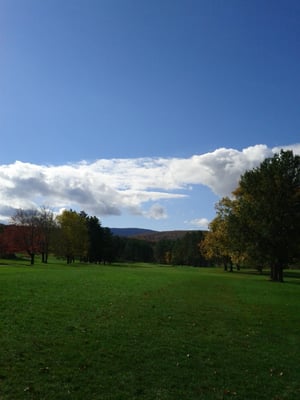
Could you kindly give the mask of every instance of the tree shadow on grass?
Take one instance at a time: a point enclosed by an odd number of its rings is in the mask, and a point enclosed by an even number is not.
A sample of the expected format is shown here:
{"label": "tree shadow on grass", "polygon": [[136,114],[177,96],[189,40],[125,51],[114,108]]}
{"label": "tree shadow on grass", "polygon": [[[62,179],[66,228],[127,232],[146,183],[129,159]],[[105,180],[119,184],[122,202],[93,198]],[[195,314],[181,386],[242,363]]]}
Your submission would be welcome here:
{"label": "tree shadow on grass", "polygon": [[[293,270],[285,269],[283,273],[283,278],[284,282],[282,283],[300,285],[300,270]],[[271,273],[267,270],[260,271],[256,270],[241,269],[240,271],[233,271],[233,272],[246,275],[256,276],[260,276],[265,277],[267,281],[276,283],[269,278]],[[288,281],[285,279],[289,279]]]}

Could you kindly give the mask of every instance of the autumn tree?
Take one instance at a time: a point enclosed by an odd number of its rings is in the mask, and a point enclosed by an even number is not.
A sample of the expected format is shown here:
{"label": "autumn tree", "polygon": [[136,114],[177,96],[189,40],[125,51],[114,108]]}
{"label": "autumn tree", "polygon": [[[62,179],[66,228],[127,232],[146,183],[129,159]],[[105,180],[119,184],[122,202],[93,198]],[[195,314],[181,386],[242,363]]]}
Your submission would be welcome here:
{"label": "autumn tree", "polygon": [[88,249],[88,230],[85,216],[73,210],[64,210],[61,214],[56,217],[57,224],[59,229],[57,231],[57,238],[56,242],[55,251],[58,256],[62,256],[66,258],[68,264],[72,262],[77,258],[86,258]]}
{"label": "autumn tree", "polygon": [[19,251],[26,251],[30,258],[30,262],[33,266],[35,259],[35,255],[40,251],[41,231],[40,226],[39,211],[36,209],[31,209],[27,210],[19,209],[15,213],[11,218],[11,222],[15,227],[16,229],[10,231],[13,233],[13,237],[12,241],[14,241],[15,248],[19,249]]}
{"label": "autumn tree", "polygon": [[230,199],[226,197],[221,200],[216,206],[217,216],[213,219],[209,225],[209,230],[206,234],[203,240],[199,244],[199,248],[201,252],[205,255],[205,257],[215,262],[224,266],[224,270],[228,270],[228,267],[232,272],[233,262],[232,257],[233,255],[231,239],[229,232],[228,216],[231,211],[232,207],[232,203]]}
{"label": "autumn tree", "polygon": [[10,225],[4,225],[1,230],[0,239],[0,253],[2,257],[13,257],[17,252],[21,253],[25,251],[26,252],[22,243],[22,240],[20,240],[20,227],[12,224],[8,224]]}

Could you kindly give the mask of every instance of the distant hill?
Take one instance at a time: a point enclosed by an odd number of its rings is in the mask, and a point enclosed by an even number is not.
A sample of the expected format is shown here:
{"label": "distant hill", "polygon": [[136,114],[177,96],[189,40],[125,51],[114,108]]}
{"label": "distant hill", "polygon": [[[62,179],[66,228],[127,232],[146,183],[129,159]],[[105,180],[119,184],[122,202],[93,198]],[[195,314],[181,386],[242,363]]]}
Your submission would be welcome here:
{"label": "distant hill", "polygon": [[122,237],[133,237],[141,235],[146,235],[156,233],[158,232],[153,230],[148,229],[134,228],[110,228],[111,231],[114,235]]}
{"label": "distant hill", "polygon": [[181,238],[189,232],[193,232],[189,230],[184,230],[162,231],[156,231],[147,229],[135,228],[109,228],[114,235],[122,237],[129,237],[148,241],[155,242],[165,239],[171,240],[175,240]]}

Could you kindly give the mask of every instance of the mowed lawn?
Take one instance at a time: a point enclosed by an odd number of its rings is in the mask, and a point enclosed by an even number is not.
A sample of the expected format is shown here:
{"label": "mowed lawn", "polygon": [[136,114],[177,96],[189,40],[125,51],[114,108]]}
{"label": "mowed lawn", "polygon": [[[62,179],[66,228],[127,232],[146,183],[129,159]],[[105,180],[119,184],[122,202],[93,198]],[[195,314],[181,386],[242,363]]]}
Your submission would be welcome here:
{"label": "mowed lawn", "polygon": [[300,398],[300,278],[287,278],[284,284],[270,283],[267,277],[243,272],[225,273],[218,269],[210,269],[138,265],[88,266],[51,263],[46,266],[16,266],[0,265],[0,399],[51,399],[55,400],[76,399],[85,400],[100,399],[107,400],[162,399],[191,400],[208,399],[278,400],[282,399],[295,400]]}

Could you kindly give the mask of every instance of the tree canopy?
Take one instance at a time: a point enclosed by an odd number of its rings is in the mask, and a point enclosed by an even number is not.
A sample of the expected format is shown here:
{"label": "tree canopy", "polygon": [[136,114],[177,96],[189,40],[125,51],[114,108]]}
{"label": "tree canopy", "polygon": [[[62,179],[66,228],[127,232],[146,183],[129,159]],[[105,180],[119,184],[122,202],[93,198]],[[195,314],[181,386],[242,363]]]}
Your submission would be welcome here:
{"label": "tree canopy", "polygon": [[232,260],[237,257],[255,260],[257,264],[270,266],[271,272],[271,280],[278,281],[283,281],[283,269],[299,256],[300,244],[300,157],[289,151],[282,151],[271,158],[265,159],[257,168],[247,171],[242,175],[238,186],[233,193],[233,199],[228,201],[222,200],[215,219],[211,223],[211,232],[208,237],[215,248],[221,249],[221,255],[228,255]]}
{"label": "tree canopy", "polygon": [[61,214],[57,216],[57,220],[59,228],[57,235],[57,239],[56,251],[57,255],[63,256],[67,259],[67,263],[71,263],[76,257],[81,257],[83,258],[87,256],[88,248],[88,228],[85,215],[77,212],[73,210],[64,210]]}

